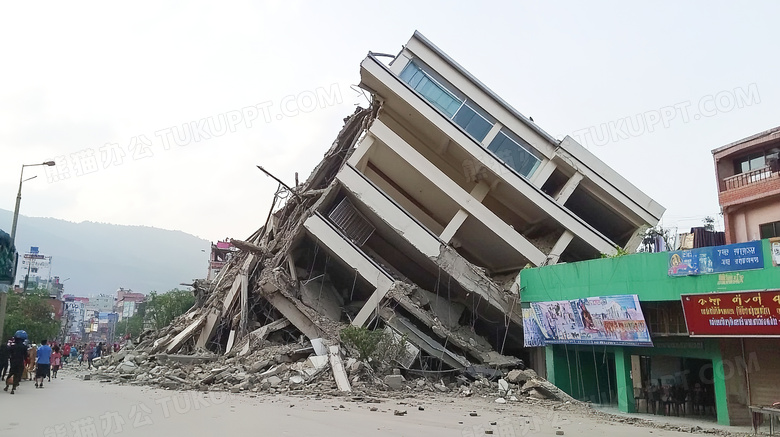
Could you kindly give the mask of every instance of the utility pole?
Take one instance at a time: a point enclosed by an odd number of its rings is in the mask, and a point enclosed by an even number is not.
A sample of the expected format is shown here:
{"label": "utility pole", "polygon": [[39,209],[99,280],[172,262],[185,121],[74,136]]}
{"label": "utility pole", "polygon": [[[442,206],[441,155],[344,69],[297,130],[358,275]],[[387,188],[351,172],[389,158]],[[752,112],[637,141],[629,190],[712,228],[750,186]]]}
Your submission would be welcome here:
{"label": "utility pole", "polygon": [[[21,197],[22,184],[26,181],[23,177],[24,167],[39,166],[43,165],[48,166],[55,166],[55,161],[47,161],[39,164],[22,165],[20,176],[19,188],[17,195],[11,233],[11,248],[15,248],[15,239],[19,212]],[[0,340],[4,339],[4,325],[6,316],[7,298],[8,291],[0,289]],[[35,178],[36,176],[26,179],[29,180]]]}

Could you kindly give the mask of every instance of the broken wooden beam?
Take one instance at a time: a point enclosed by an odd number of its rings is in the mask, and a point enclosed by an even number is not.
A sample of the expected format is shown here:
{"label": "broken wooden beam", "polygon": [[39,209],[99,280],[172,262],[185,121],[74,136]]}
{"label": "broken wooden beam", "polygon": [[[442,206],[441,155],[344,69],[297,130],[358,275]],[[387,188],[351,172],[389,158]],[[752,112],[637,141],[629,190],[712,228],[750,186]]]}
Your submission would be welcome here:
{"label": "broken wooden beam", "polygon": [[272,255],[268,251],[261,247],[253,243],[241,240],[235,239],[231,239],[230,242],[236,247],[240,250],[266,257],[271,257]]}
{"label": "broken wooden beam", "polygon": [[335,345],[329,347],[329,360],[338,389],[343,392],[352,392],[351,387],[340,356],[339,345]]}
{"label": "broken wooden beam", "polygon": [[205,348],[211,338],[214,334],[220,318],[220,313],[216,311],[212,311],[207,314],[206,318],[206,322],[204,327],[201,331],[200,335],[196,343],[196,348]]}
{"label": "broken wooden beam", "polygon": [[206,319],[204,316],[201,316],[183,330],[177,335],[173,339],[165,348],[166,353],[170,353],[175,352],[181,347],[183,343],[187,341],[195,332],[198,329],[202,326]]}
{"label": "broken wooden beam", "polygon": [[229,335],[225,351],[225,354],[229,353],[232,349],[234,345],[236,337],[236,330],[231,330],[229,334]]}
{"label": "broken wooden beam", "polygon": [[250,333],[250,338],[257,340],[263,340],[270,334],[278,330],[290,325],[290,321],[284,318],[272,322],[259,328],[255,330]]}
{"label": "broken wooden beam", "polygon": [[264,297],[294,326],[310,340],[316,338],[322,337],[322,334],[316,324],[292,302],[284,295],[277,291],[269,294]]}
{"label": "broken wooden beam", "polygon": [[[222,315],[223,317],[227,315],[228,311],[233,305],[237,299],[239,290],[242,284],[242,275],[238,274],[235,278],[232,286],[230,290],[227,295],[223,304]],[[243,264],[239,271],[249,270],[255,258],[255,254],[249,254]]]}

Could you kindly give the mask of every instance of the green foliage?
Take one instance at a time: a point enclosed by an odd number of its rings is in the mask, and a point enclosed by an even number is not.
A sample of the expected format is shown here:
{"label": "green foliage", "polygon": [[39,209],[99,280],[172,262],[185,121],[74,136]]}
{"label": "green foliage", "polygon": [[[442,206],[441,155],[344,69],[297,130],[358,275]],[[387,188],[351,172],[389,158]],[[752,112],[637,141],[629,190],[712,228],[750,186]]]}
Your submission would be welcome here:
{"label": "green foliage", "polygon": [[367,361],[374,355],[385,334],[382,330],[372,330],[362,327],[357,327],[350,325],[340,331],[340,335],[342,342],[349,346],[354,348],[358,352],[360,360]]}
{"label": "green foliage", "polygon": [[715,220],[714,218],[710,216],[706,216],[703,220],[703,226],[705,230],[710,231],[715,231]]}
{"label": "green foliage", "polygon": [[187,290],[173,289],[167,292],[159,294],[153,290],[147,297],[147,302],[145,308],[145,319],[150,322],[155,329],[161,329],[168,325],[177,317],[181,315],[191,308],[195,303],[195,298],[192,292]]}
{"label": "green foliage", "polygon": [[611,255],[604,253],[601,254],[601,258],[614,258],[630,254],[630,253],[623,248],[619,246],[615,246],[616,251],[617,252]]}
{"label": "green foliage", "polygon": [[341,341],[358,352],[360,360],[368,362],[376,369],[387,366],[391,366],[393,361],[397,361],[407,353],[406,346],[407,341],[405,336],[398,338],[392,334],[383,330],[371,330],[367,328],[357,327],[351,325],[341,330],[340,335]]}
{"label": "green foliage", "polygon": [[4,326],[4,335],[9,338],[19,329],[25,330],[28,334],[31,343],[38,343],[44,338],[49,340],[54,339],[59,334],[60,322],[52,317],[54,309],[49,300],[48,292],[37,290],[24,294],[9,293],[7,300],[6,318]]}
{"label": "green foliage", "polygon": [[117,336],[123,336],[129,334],[133,338],[137,338],[143,331],[144,323],[144,319],[143,315],[138,314],[128,318],[125,318],[117,323],[117,326],[115,331]]}

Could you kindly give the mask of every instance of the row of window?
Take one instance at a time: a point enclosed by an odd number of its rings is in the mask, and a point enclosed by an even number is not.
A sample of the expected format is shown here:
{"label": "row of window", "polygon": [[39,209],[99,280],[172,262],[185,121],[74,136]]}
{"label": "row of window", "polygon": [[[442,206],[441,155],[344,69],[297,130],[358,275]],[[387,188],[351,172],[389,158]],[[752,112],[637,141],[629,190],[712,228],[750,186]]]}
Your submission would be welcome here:
{"label": "row of window", "polygon": [[[416,63],[412,61],[402,71],[400,78],[448,118],[461,127],[476,140],[481,143],[494,125],[487,114],[464,97],[459,97],[425,71]],[[524,177],[529,178],[538,167],[541,160],[530,151],[531,147],[506,129],[502,129],[486,148],[492,152],[500,159]]]}

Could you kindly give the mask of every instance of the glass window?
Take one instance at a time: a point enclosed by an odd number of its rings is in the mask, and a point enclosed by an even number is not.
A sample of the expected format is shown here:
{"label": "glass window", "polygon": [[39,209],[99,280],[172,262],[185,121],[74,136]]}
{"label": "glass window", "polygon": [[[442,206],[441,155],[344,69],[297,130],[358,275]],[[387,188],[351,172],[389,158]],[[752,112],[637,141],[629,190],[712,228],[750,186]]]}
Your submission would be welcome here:
{"label": "glass window", "polygon": [[778,237],[780,236],[780,221],[776,222],[768,223],[760,225],[760,234],[762,239]]}
{"label": "glass window", "polygon": [[401,73],[400,78],[418,92],[427,100],[445,114],[448,118],[452,118],[461,106],[462,101],[456,97],[450,92],[420,69],[414,62],[410,62]]}
{"label": "glass window", "polygon": [[760,169],[766,166],[766,159],[763,153],[760,154],[750,155],[739,159],[735,161],[735,169],[737,173],[746,173],[755,170]]}
{"label": "glass window", "polygon": [[478,141],[482,141],[493,126],[494,125],[467,104],[463,104],[453,119],[453,121],[464,129],[473,137]]}
{"label": "glass window", "polygon": [[508,136],[503,132],[499,132],[487,148],[492,151],[496,156],[526,178],[533,174],[540,163],[540,159],[535,156],[526,148]]}

